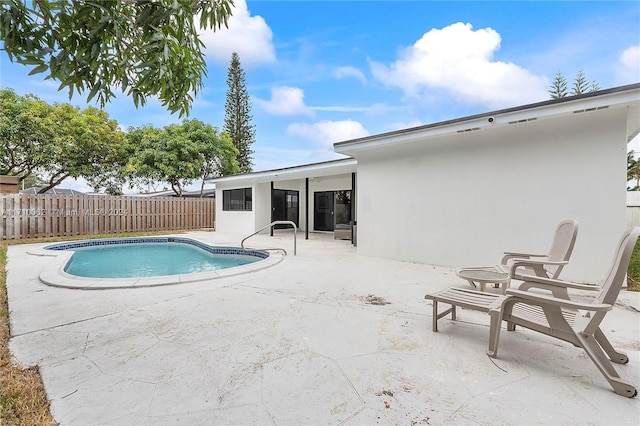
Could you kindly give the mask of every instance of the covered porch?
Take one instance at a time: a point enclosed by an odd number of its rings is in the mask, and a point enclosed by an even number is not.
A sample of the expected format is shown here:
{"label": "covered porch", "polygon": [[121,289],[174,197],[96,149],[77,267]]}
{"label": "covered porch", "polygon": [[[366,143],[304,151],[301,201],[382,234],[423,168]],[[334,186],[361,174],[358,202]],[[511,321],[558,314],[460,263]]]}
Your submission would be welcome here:
{"label": "covered porch", "polygon": [[[293,167],[243,174],[215,179],[217,204],[216,209],[216,230],[227,233],[248,234],[255,232],[275,221],[289,221],[295,223],[299,231],[304,232],[304,239],[309,239],[312,232],[333,233],[335,239],[355,241],[354,231],[357,217],[356,206],[357,161],[352,158],[342,159]],[[290,227],[279,224],[270,228],[271,236],[275,230]]]}

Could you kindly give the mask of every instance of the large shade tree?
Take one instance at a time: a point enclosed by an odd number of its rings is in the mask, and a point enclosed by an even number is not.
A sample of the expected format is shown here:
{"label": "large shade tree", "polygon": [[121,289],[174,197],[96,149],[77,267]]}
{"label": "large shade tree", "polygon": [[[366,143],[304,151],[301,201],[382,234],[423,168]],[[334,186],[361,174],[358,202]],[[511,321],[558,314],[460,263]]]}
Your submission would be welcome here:
{"label": "large shade tree", "polygon": [[65,178],[84,178],[97,189],[101,187],[113,188],[114,184],[108,182],[108,178],[117,165],[122,163],[122,149],[124,141],[124,133],[120,130],[116,121],[110,119],[105,112],[91,107],[81,110],[68,104],[47,104],[33,95],[18,96],[12,89],[0,90],[0,174],[17,176],[22,180],[37,177],[45,183],[38,191],[42,193],[60,184]]}
{"label": "large shade tree", "polygon": [[44,192],[58,185],[67,178],[85,178],[95,189],[106,188],[108,193],[117,193],[122,182],[112,178],[113,172],[117,166],[126,160],[122,156],[122,150],[125,139],[124,133],[120,129],[117,121],[109,119],[108,114],[101,110],[91,107],[81,110],[68,104],[55,104],[49,121],[51,128],[55,130],[52,153],[49,164],[43,168],[43,175],[48,177],[48,182],[39,192]]}
{"label": "large shade tree", "polygon": [[172,112],[188,115],[194,96],[202,89],[202,76],[206,74],[206,65],[199,30],[227,26],[234,0],[111,0],[91,1],[69,0],[3,0],[0,4],[0,38],[4,43],[3,48],[10,59],[31,68],[30,74],[44,73],[45,78],[60,81],[59,90],[67,89],[70,97],[75,93],[86,93],[88,100],[96,98],[102,107],[115,96],[114,89],[119,89],[132,98],[135,105],[144,105],[148,97],[156,97]]}
{"label": "large shade tree", "polygon": [[193,141],[199,144],[200,154],[202,158],[200,173],[201,185],[200,192],[202,197],[204,190],[204,186],[207,180],[222,176],[231,175],[239,173],[240,169],[237,158],[238,156],[238,151],[235,147],[229,135],[225,132],[219,132],[217,128],[197,120],[185,120],[182,125],[183,129],[189,140]]}
{"label": "large shade tree", "polygon": [[2,89],[0,93],[0,175],[18,176],[21,181],[35,173],[39,169],[49,165],[54,149],[54,139],[55,135],[54,128],[49,125],[49,120],[53,112],[53,107],[42,101],[33,95],[20,96],[10,89]]}
{"label": "large shade tree", "polygon": [[161,182],[167,183],[177,196],[182,196],[185,187],[197,179],[206,179],[223,175],[237,173],[238,167],[236,159],[237,151],[226,134],[218,132],[214,127],[197,120],[184,120],[182,124],[172,124],[160,129],[149,126],[130,128],[127,135],[128,143],[128,162],[124,172],[131,185],[140,187]]}

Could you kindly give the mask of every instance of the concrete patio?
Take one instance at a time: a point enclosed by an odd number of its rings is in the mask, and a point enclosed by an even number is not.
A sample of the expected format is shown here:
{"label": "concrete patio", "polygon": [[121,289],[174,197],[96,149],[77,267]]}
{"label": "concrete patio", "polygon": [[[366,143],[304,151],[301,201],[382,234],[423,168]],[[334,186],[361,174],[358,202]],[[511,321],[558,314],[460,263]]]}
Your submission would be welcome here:
{"label": "concrete patio", "polygon": [[[424,300],[424,294],[451,286],[469,286],[449,268],[362,257],[350,243],[325,234],[311,234],[310,240],[298,239],[298,256],[292,256],[292,234],[285,232],[273,237],[260,235],[249,240],[251,247],[283,247],[291,252],[281,263],[260,271],[212,280],[159,287],[106,290],[79,290],[51,287],[39,282],[38,275],[52,259],[26,253],[47,244],[9,246],[8,288],[12,338],[11,350],[19,364],[39,366],[54,417],[61,425],[159,425],[272,424],[283,425],[324,424],[368,425],[473,424],[640,424],[640,397],[629,399],[616,395],[584,352],[572,345],[525,330],[503,332],[498,359],[486,356],[489,318],[486,314],[460,309],[457,322],[442,318],[438,334],[431,331],[431,302]],[[640,294],[623,290],[617,307],[606,317],[603,329],[615,346],[629,355],[630,363],[616,368],[620,375],[640,388]],[[238,246],[241,237],[210,232],[195,232],[186,235],[214,244]]]}

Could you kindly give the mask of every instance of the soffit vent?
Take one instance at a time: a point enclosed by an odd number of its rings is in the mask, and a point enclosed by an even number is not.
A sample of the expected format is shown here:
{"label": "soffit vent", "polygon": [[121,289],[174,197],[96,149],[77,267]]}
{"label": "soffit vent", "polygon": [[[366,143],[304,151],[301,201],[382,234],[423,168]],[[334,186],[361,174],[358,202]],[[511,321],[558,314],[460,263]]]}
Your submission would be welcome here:
{"label": "soffit vent", "polygon": [[457,133],[464,133],[469,132],[476,131],[480,129],[479,127],[473,127],[475,128],[471,128],[460,130],[458,130]]}
{"label": "soffit vent", "polygon": [[605,106],[597,107],[585,109],[573,111],[574,114],[596,111],[605,109],[609,108],[609,105]]}
{"label": "soffit vent", "polygon": [[512,121],[508,122],[509,125],[516,124],[518,124],[533,121],[537,120],[537,117],[533,117],[533,118],[524,119]]}

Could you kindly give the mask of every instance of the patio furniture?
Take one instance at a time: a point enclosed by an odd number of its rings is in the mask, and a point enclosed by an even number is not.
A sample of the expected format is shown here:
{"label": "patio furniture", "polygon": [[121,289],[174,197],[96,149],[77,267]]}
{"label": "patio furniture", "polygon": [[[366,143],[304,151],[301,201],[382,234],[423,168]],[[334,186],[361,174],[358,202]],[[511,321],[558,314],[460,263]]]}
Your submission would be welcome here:
{"label": "patio furniture", "polygon": [[457,270],[457,275],[466,280],[474,287],[479,287],[481,292],[486,291],[486,283],[493,283],[496,287],[502,285],[502,293],[504,293],[510,282],[510,277],[508,273],[498,270],[494,267],[479,267],[477,268],[465,268]]}
{"label": "patio furniture", "polygon": [[[578,223],[574,220],[564,220],[556,227],[549,254],[541,254],[506,251],[502,259],[500,265],[475,267],[462,267],[455,269],[459,276],[466,279],[475,288],[475,280],[471,280],[465,277],[471,270],[476,271],[481,270],[507,274],[512,278],[518,279],[524,273],[532,273],[538,276],[550,278],[557,278],[564,267],[568,262],[574,247],[578,228]],[[480,282],[480,290],[485,291],[485,286]],[[503,288],[503,293],[509,285],[507,281]],[[496,287],[503,282],[493,281]]]}
{"label": "patio furniture", "polygon": [[347,224],[336,224],[334,228],[334,239],[349,240],[351,240],[352,236],[352,229],[351,225]]}
{"label": "patio furniture", "polygon": [[[615,350],[599,326],[608,311],[612,310],[625,280],[630,258],[640,231],[639,227],[628,229],[620,240],[611,268],[602,286],[591,286],[535,276],[521,276],[524,282],[520,289],[508,289],[501,306],[490,308],[491,324],[490,341],[488,354],[493,357],[497,356],[501,324],[501,319],[508,322],[508,330],[513,331],[516,325],[524,327],[573,344],[577,347],[583,348],[617,394],[628,397],[637,396],[637,389],[630,383],[620,378],[610,361],[620,364],[628,363],[628,357],[623,353]],[[590,303],[573,300],[568,295],[568,289],[600,290]],[[561,288],[560,292],[545,293],[527,291],[533,289],[549,291],[554,288]]]}
{"label": "patio furniture", "polygon": [[524,268],[538,276],[550,278],[557,278],[564,267],[568,262],[574,247],[578,229],[578,223],[574,220],[565,220],[558,225],[554,233],[554,237],[548,254],[539,254],[516,252],[505,252],[500,264],[501,269],[505,271],[511,271],[511,277],[517,275],[517,269]]}
{"label": "patio furniture", "polygon": [[[492,293],[481,292],[467,289],[455,288],[450,288],[426,295],[424,299],[429,299],[433,301],[433,312],[432,327],[434,332],[438,332],[437,321],[441,318],[451,313],[452,320],[457,320],[456,307],[458,306],[469,309],[488,313],[493,309],[499,309],[506,296]],[[438,311],[438,302],[449,304],[451,307],[440,313]]]}

